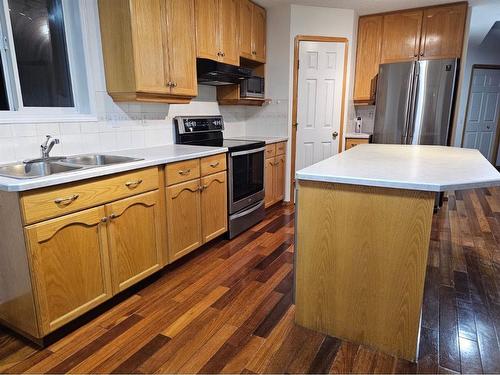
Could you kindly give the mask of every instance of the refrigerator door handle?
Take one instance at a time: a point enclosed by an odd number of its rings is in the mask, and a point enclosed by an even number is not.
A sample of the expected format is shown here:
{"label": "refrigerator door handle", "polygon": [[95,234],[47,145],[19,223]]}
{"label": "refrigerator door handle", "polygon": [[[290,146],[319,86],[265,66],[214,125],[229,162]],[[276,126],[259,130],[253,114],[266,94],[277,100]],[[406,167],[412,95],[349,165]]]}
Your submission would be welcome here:
{"label": "refrigerator door handle", "polygon": [[413,86],[415,71],[415,63],[416,65],[415,61],[412,65],[410,72],[410,75],[408,83],[407,96],[407,100],[405,106],[405,110],[404,114],[405,122],[403,130],[402,139],[402,144],[407,144],[408,137],[409,119],[411,108],[411,100],[412,96]]}
{"label": "refrigerator door handle", "polygon": [[419,62],[416,62],[413,76],[412,93],[410,99],[410,109],[408,118],[407,139],[407,144],[412,144],[414,136],[415,114],[417,101],[417,97],[419,89],[419,83],[420,67]]}

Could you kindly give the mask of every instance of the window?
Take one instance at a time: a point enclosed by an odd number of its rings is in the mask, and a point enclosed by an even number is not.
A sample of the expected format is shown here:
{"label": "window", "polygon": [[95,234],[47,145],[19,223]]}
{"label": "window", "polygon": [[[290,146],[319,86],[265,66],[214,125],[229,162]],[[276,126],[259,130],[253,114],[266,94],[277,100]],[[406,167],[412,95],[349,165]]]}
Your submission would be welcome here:
{"label": "window", "polygon": [[16,116],[26,117],[47,116],[65,117],[85,114],[89,113],[89,100],[81,24],[81,19],[78,1],[70,0],[0,0],[0,35],[4,45],[0,52],[0,118]]}

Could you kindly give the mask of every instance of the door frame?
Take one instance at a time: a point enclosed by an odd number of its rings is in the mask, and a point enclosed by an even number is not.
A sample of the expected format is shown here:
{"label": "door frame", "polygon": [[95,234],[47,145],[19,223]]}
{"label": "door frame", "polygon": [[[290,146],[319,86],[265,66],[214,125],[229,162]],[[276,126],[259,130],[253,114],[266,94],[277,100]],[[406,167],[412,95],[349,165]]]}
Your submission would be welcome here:
{"label": "door frame", "polygon": [[[466,109],[463,128],[462,133],[461,142],[460,146],[463,148],[464,139],[466,130],[467,123],[467,119],[469,114],[469,104],[471,92],[472,84],[474,69],[483,69],[500,70],[500,65],[477,64],[473,64],[471,68],[471,73],[470,75],[468,92],[466,105]],[[495,137],[495,144],[493,150],[494,159],[492,164],[496,167],[496,162],[498,154],[498,150],[500,145],[500,115],[499,115],[496,128]]]}
{"label": "door frame", "polygon": [[290,186],[290,202],[295,202],[295,190],[294,192],[295,178],[296,150],[296,140],[298,123],[297,122],[298,100],[298,90],[299,54],[300,42],[329,42],[344,43],[344,64],[341,103],[339,138],[339,146],[338,153],[342,152],[343,142],[343,133],[345,113],[346,82],[347,78],[348,52],[348,39],[344,37],[329,37],[323,36],[297,35],[294,40],[293,79],[292,110],[292,123],[291,146],[291,157]]}

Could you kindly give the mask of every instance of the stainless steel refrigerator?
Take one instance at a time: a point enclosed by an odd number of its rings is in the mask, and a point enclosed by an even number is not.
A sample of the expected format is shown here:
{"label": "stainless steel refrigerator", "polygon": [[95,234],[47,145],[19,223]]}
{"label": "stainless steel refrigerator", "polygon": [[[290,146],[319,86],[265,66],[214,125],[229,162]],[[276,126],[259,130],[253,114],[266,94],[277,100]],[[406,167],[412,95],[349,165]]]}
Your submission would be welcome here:
{"label": "stainless steel refrigerator", "polygon": [[376,95],[376,108],[373,139],[373,143],[396,144],[448,145],[448,133],[451,121],[458,64],[456,59],[444,59],[384,64],[380,64]]}

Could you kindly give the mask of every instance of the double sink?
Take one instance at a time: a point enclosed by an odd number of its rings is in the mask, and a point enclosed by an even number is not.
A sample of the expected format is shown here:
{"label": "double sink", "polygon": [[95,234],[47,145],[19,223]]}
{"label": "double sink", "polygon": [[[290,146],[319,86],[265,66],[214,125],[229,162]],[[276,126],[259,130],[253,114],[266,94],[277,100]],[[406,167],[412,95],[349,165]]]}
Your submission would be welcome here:
{"label": "double sink", "polygon": [[21,179],[35,178],[49,176],[55,174],[74,171],[84,169],[106,166],[144,160],[130,157],[96,154],[90,154],[88,155],[62,157],[52,157],[45,159],[35,159],[24,162],[0,166],[0,176]]}

